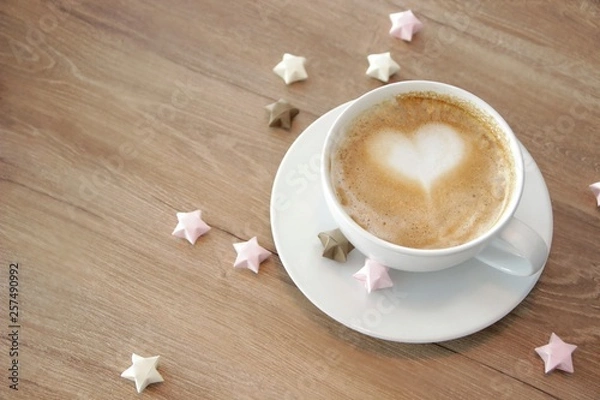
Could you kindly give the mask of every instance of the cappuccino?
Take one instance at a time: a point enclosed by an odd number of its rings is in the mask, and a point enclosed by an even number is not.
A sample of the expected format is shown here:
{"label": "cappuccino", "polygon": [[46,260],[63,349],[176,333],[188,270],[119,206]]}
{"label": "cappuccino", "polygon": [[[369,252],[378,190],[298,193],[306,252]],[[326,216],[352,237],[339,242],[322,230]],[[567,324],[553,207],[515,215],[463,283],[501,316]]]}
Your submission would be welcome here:
{"label": "cappuccino", "polygon": [[503,213],[514,189],[515,171],[509,146],[501,130],[490,117],[468,102],[453,97],[430,92],[410,92],[373,106],[353,120],[331,154],[330,177],[337,199],[348,215],[367,231],[386,241],[406,247],[425,249],[447,248],[469,242],[489,230]]}

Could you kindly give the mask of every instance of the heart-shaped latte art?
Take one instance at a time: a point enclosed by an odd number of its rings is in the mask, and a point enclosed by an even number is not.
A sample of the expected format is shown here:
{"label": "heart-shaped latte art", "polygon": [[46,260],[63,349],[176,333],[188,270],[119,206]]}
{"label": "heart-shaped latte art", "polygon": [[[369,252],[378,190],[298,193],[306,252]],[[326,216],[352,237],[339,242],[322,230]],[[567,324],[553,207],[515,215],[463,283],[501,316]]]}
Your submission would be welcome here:
{"label": "heart-shaped latte art", "polygon": [[459,134],[451,127],[445,124],[437,123],[430,123],[421,127],[410,136],[399,132],[389,131],[382,131],[376,136],[371,149],[386,169],[390,169],[408,179],[419,181],[429,191],[433,183],[440,177],[450,171],[460,163],[463,156],[465,145]]}

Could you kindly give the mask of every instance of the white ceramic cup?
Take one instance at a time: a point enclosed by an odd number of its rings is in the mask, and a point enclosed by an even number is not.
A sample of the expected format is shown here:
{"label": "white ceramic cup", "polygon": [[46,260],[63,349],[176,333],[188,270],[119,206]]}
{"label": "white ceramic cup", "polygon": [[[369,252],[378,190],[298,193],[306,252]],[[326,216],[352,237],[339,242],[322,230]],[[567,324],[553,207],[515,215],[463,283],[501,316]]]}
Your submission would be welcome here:
{"label": "white ceramic cup", "polygon": [[[395,269],[417,272],[426,272],[439,270],[454,266],[474,257],[493,267],[510,274],[529,277],[539,271],[547,258],[549,250],[544,241],[534,230],[514,216],[523,191],[524,179],[524,165],[519,143],[508,124],[490,105],[474,95],[462,89],[446,84],[429,81],[404,81],[377,88],[363,95],[350,104],[335,121],[327,134],[321,160],[321,175],[324,195],[328,208],[341,231],[354,246],[367,257]],[[347,128],[360,113],[385,100],[391,99],[396,95],[416,91],[435,92],[468,101],[493,119],[501,129],[508,142],[515,170],[514,186],[511,197],[502,214],[495,224],[486,232],[473,240],[456,246],[439,249],[419,249],[402,246],[382,240],[364,229],[351,218],[340,204],[335,194],[330,177],[330,169],[332,154],[336,151],[337,145],[344,138]]]}

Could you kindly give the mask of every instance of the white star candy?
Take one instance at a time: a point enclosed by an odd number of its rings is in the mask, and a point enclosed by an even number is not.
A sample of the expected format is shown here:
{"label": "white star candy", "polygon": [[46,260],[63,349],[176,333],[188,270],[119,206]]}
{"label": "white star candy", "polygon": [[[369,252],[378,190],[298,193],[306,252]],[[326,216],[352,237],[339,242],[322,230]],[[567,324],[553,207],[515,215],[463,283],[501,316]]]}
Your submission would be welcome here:
{"label": "white star candy", "polygon": [[364,285],[368,293],[370,293],[374,290],[382,289],[392,287],[393,283],[388,273],[389,268],[377,262],[366,258],[364,267],[353,275],[354,278],[364,283]]}
{"label": "white star candy", "polygon": [[387,83],[390,77],[391,76],[400,70],[400,66],[391,58],[390,51],[385,53],[375,54],[368,55],[369,66],[366,72],[368,76],[375,78]]}
{"label": "white star candy", "polygon": [[600,182],[596,182],[598,183],[591,184],[589,187],[593,194],[596,198],[598,208],[599,206],[600,208]]}
{"label": "white star candy", "polygon": [[570,373],[574,372],[571,355],[577,347],[576,345],[568,344],[563,341],[554,333],[552,333],[549,344],[535,348],[536,353],[542,358],[545,364],[545,374],[555,369],[559,369]]}
{"label": "white star candy", "polygon": [[178,223],[173,232],[172,235],[180,238],[187,239],[191,244],[195,244],[196,240],[211,229],[202,219],[200,209],[195,211],[186,213],[184,212],[178,212],[177,215]]}
{"label": "white star candy", "polygon": [[278,63],[272,70],[283,79],[286,84],[289,84],[298,81],[307,79],[308,75],[307,74],[304,65],[307,60],[303,57],[296,56],[288,53],[285,53],[281,62]]}
{"label": "white star candy", "polygon": [[158,364],[160,356],[145,358],[133,353],[132,356],[132,366],[130,367],[121,374],[122,377],[135,382],[137,391],[140,394],[149,384],[163,382],[164,380],[156,368]]}
{"label": "white star candy", "polygon": [[389,17],[392,23],[392,26],[389,33],[393,36],[409,42],[411,41],[413,35],[421,30],[424,24],[413,14],[411,10],[407,10],[409,11],[394,13],[390,14]]}
{"label": "white star candy", "polygon": [[254,237],[246,242],[237,243],[233,244],[234,248],[237,253],[237,257],[234,263],[234,268],[247,268],[256,273],[258,273],[260,264],[270,256],[272,252],[270,252],[259,245],[256,237]]}

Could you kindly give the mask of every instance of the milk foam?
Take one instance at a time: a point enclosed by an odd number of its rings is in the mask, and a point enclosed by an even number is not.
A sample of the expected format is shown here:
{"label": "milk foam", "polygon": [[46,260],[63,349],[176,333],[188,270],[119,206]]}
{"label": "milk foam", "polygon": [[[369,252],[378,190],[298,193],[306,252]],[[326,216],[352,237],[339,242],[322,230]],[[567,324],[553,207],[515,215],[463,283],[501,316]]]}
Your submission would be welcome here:
{"label": "milk foam", "polygon": [[382,168],[390,168],[404,178],[419,181],[428,192],[436,180],[450,171],[459,164],[463,157],[465,149],[465,143],[455,129],[445,123],[428,123],[409,135],[403,132],[388,130],[384,130],[375,135],[370,144],[370,151],[374,159],[381,163]]}
{"label": "milk foam", "polygon": [[340,144],[332,160],[330,173],[336,196],[350,217],[368,231],[386,241],[413,248],[443,248],[465,243],[483,234],[498,220],[510,198],[514,181],[514,167],[509,150],[498,127],[460,101],[434,94],[417,93],[375,106],[356,118],[349,128],[346,137]]}

